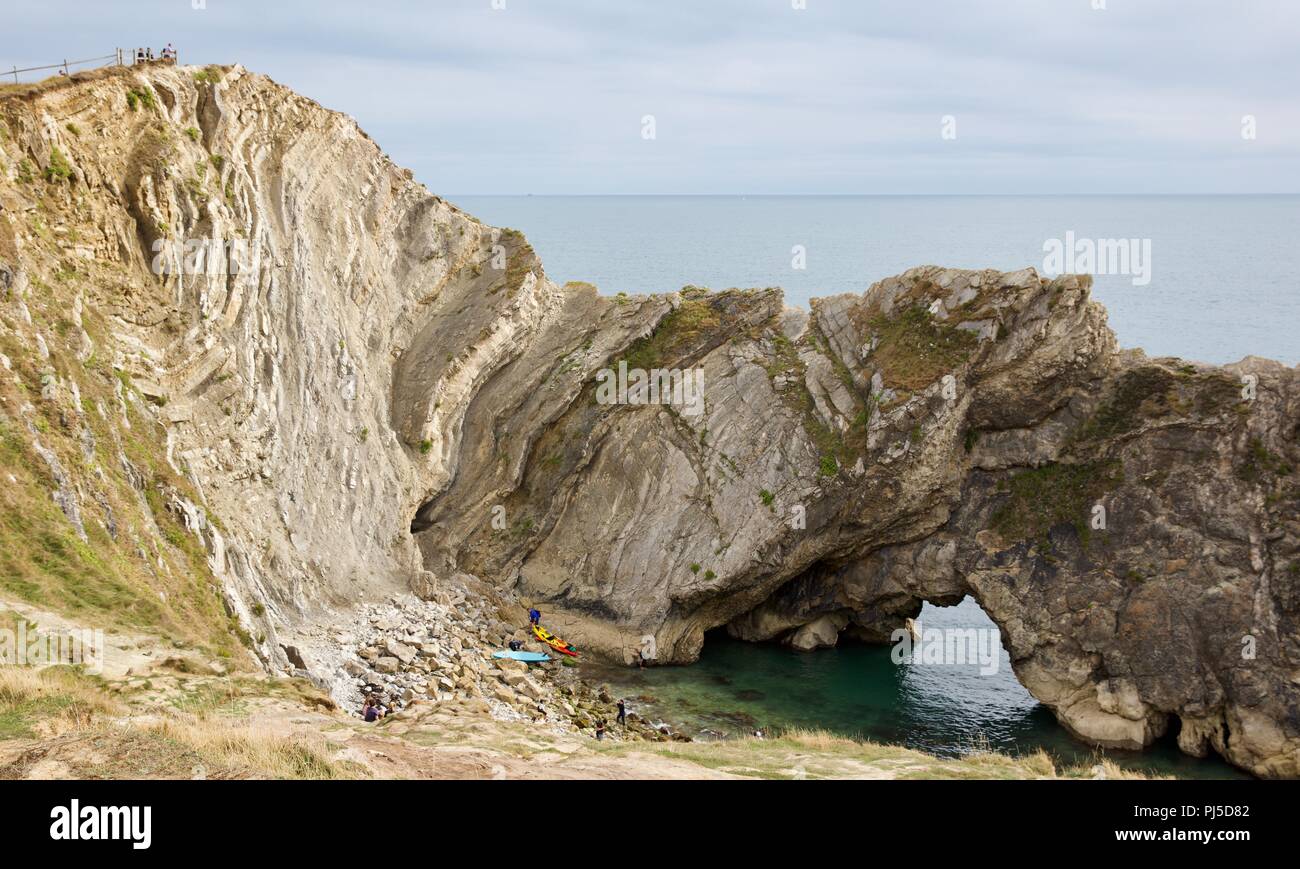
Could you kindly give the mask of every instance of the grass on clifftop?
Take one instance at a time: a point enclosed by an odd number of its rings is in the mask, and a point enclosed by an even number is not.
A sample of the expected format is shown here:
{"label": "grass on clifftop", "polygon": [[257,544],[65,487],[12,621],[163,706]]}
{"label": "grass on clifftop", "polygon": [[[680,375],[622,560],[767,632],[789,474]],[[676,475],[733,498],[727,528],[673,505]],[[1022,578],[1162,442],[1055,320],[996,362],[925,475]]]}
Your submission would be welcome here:
{"label": "grass on clifftop", "polygon": [[890,316],[877,315],[866,320],[864,332],[874,333],[880,340],[869,358],[879,369],[886,386],[913,391],[925,388],[943,375],[952,371],[967,361],[978,343],[978,336],[973,332],[935,319],[924,305],[915,304]]}
{"label": "grass on clifftop", "polygon": [[651,334],[633,343],[622,357],[630,369],[638,368],[648,371],[663,364],[677,361],[679,357],[690,352],[699,344],[701,338],[717,329],[721,322],[718,313],[708,300],[684,300],[678,308],[665,315]]}
{"label": "grass on clifftop", "polygon": [[522,285],[530,271],[540,270],[539,263],[534,250],[521,231],[511,228],[502,228],[497,242],[505,246],[507,257],[504,272],[499,282],[494,282],[488,290],[488,294],[494,294],[504,289],[508,295],[513,295]]}
{"label": "grass on clifftop", "polygon": [[130,78],[134,73],[130,66],[112,66],[77,71],[68,76],[57,74],[32,82],[0,83],[0,100],[11,99],[31,99],[49,91],[65,89],[86,82],[113,77]]}

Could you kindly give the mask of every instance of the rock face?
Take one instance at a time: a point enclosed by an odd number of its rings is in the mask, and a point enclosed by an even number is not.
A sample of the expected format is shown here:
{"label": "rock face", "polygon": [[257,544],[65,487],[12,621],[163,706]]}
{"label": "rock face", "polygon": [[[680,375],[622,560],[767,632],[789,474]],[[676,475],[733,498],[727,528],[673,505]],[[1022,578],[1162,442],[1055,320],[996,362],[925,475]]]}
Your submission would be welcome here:
{"label": "rock face", "polygon": [[[197,529],[229,613],[246,631],[259,658],[281,666],[296,623],[334,619],[339,605],[417,585],[428,595],[435,591],[408,531],[414,510],[445,481],[457,441],[453,425],[407,424],[403,441],[389,421],[455,413],[492,357],[483,335],[438,332],[436,353],[449,364],[460,355],[458,394],[444,394],[440,409],[402,405],[397,369],[434,349],[420,331],[454,323],[446,304],[476,292],[500,328],[557,292],[521,270],[523,240],[484,226],[425,191],[389,161],[353,122],[243,69],[154,67],[92,73],[0,104],[3,112],[0,258],[11,285],[4,294],[11,312],[52,288],[93,315],[101,346],[83,355],[50,336],[66,372],[54,370],[59,382],[109,382],[117,388],[124,422],[113,436],[160,440],[167,464],[221,524]],[[43,341],[59,325],[52,321],[14,330],[21,342]],[[515,280],[509,294],[489,285],[494,278]],[[145,421],[128,434],[127,406]],[[61,484],[64,512],[76,514]],[[493,268],[499,240],[502,268]]]}
{"label": "rock face", "polygon": [[[39,287],[55,288],[68,261],[85,280],[73,297],[105,321],[99,352],[126,376],[202,508],[192,520],[230,611],[263,661],[284,667],[286,645],[322,659],[319,625],[354,617],[342,607],[408,588],[432,600],[456,573],[470,574],[543,611],[549,627],[590,652],[627,660],[647,649],[664,664],[693,661],[709,629],[811,649],[847,638],[883,642],[927,601],[946,605],[971,594],[1000,627],[1019,679],[1078,736],[1105,745],[1140,747],[1174,728],[1185,752],[1215,751],[1262,776],[1300,776],[1300,371],[1255,358],[1222,369],[1119,350],[1084,277],[919,268],[802,311],[785,307],[779,289],[603,297],[587,284],[554,285],[521,235],[485,226],[417,185],[346,119],[238,67],[115,72],[3,102],[0,274],[11,321]],[[200,273],[155,274],[159,239],[237,240],[247,262]],[[85,515],[70,441],[51,489],[70,523]],[[30,325],[32,351],[79,359],[79,335]],[[406,648],[375,650],[385,669],[401,670]],[[638,372],[666,374],[639,394]]]}
{"label": "rock face", "polygon": [[[1261,775],[1296,776],[1300,709],[1297,622],[1300,381],[1296,371],[1260,359],[1218,369],[1118,350],[1084,278],[921,269],[878,283],[861,296],[821,300],[806,319],[784,309],[775,291],[678,294],[650,336],[617,354],[647,367],[703,369],[706,411],[694,417],[671,405],[603,407],[591,398],[592,372],[579,365],[544,426],[499,404],[484,408],[496,431],[532,441],[487,480],[468,474],[420,511],[429,558],[515,583],[569,639],[628,659],[650,633],[663,661],[689,661],[699,652],[705,630],[725,624],[735,636],[756,640],[780,638],[803,650],[835,643],[838,633],[877,642],[918,612],[923,600],[950,604],[972,594],[1001,628],[1019,678],[1076,735],[1101,745],[1138,748],[1177,726],[1180,746],[1194,755],[1213,749]],[[534,396],[573,371],[530,364],[505,373],[513,388]],[[488,506],[495,501],[516,524],[492,533]]]}

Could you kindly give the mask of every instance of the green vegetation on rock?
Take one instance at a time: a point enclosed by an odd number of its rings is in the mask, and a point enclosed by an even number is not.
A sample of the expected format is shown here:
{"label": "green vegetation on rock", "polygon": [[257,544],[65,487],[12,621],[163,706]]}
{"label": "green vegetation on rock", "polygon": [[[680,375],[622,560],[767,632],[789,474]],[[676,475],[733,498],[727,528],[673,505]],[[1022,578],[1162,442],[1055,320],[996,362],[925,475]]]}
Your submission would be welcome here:
{"label": "green vegetation on rock", "polygon": [[878,342],[871,355],[872,363],[878,367],[886,386],[913,391],[928,386],[944,374],[951,372],[966,362],[978,343],[978,336],[973,332],[935,319],[925,306],[917,303],[889,316],[877,315],[866,320],[865,331],[876,334]]}
{"label": "green vegetation on rock", "polygon": [[128,105],[131,111],[137,111],[139,106],[142,105],[147,109],[153,109],[156,103],[153,91],[146,87],[132,88],[127,91],[126,97]]}
{"label": "green vegetation on rock", "polygon": [[1282,457],[1270,451],[1258,437],[1252,437],[1248,443],[1245,457],[1236,470],[1237,476],[1244,481],[1250,483],[1268,482],[1270,478],[1291,475],[1294,470],[1293,466]]}
{"label": "green vegetation on rock", "polygon": [[690,352],[700,343],[700,338],[718,328],[721,322],[718,313],[707,300],[686,300],[680,306],[663,317],[654,331],[631,345],[623,356],[629,368],[639,368],[647,371],[668,363],[680,361],[681,356]]}
{"label": "green vegetation on rock", "polygon": [[219,82],[221,78],[221,68],[214,66],[209,66],[193,74],[193,80],[198,84],[215,84]]}
{"label": "green vegetation on rock", "polygon": [[1176,373],[1158,365],[1145,365],[1125,372],[1098,408],[1080,428],[1075,436],[1075,441],[1094,441],[1120,436],[1137,429],[1146,421],[1168,416],[1213,415],[1231,407],[1240,400],[1239,386],[1229,378],[1219,374],[1199,375],[1193,367],[1185,366]]}
{"label": "green vegetation on rock", "polygon": [[1045,546],[1051,529],[1063,524],[1072,525],[1085,548],[1090,538],[1089,518],[1092,506],[1105,494],[1123,481],[1122,465],[1116,460],[1101,460],[1091,462],[1072,464],[1055,463],[1017,473],[1004,482],[1001,487],[1008,499],[991,515],[991,526],[1005,539],[1011,541],[1035,540]]}

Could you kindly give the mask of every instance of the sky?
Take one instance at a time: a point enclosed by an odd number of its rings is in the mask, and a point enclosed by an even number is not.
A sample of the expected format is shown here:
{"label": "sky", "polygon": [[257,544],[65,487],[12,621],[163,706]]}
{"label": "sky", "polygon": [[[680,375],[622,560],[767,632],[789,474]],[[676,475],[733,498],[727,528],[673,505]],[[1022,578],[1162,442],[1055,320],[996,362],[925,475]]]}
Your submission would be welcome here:
{"label": "sky", "polygon": [[399,163],[440,194],[811,194],[1300,193],[1300,1],[1284,0],[448,0],[333,2],[293,0],[0,0],[0,70],[106,54],[118,47],[177,45],[183,63],[240,63],[354,118]]}

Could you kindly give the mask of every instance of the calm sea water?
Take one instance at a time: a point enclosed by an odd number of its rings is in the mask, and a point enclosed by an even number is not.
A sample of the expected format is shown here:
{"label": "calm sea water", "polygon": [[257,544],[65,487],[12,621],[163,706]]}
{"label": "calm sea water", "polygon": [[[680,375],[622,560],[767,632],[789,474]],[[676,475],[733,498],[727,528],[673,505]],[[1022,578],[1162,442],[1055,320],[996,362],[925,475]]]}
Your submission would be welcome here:
{"label": "calm sea water", "polygon": [[[690,666],[635,669],[583,664],[584,675],[607,682],[635,710],[652,720],[669,722],[698,738],[716,738],[791,727],[820,728],[846,735],[905,745],[945,756],[956,756],[983,747],[1015,755],[1044,749],[1064,764],[1092,764],[1100,753],[1126,767],[1182,777],[1209,778],[1243,778],[1248,776],[1217,759],[1198,760],[1180,753],[1171,737],[1143,752],[1100,752],[1074,740],[1016,680],[1007,652],[998,644],[999,665],[995,673],[982,673],[980,664],[938,665],[893,662],[889,647],[849,644],[802,654],[774,644],[743,643],[716,631],[708,635],[700,661]],[[954,607],[925,606],[920,619],[925,628],[997,628],[971,598]]]}
{"label": "calm sea water", "polygon": [[[1010,270],[1033,266],[1043,271],[1044,241],[1066,237],[1151,239],[1151,283],[1135,287],[1130,276],[1097,275],[1093,294],[1109,308],[1111,324],[1124,346],[1206,362],[1225,363],[1252,354],[1300,364],[1300,196],[881,196],[769,196],[451,197],[452,201],[485,222],[522,229],[538,252],[550,277],[556,281],[585,280],[609,294],[663,292],[691,284],[712,287],[782,286],[790,303],[806,306],[809,298],[863,290],[876,280],[922,264]],[[806,270],[792,269],[792,247],[806,248]]]}
{"label": "calm sea water", "polygon": [[[1110,323],[1124,346],[1211,363],[1227,363],[1252,354],[1300,364],[1300,196],[1183,197],[1101,196],[1043,197],[460,197],[451,200],[481,220],[524,230],[554,281],[587,280],[606,293],[664,292],[690,284],[713,287],[783,286],[789,303],[807,305],[809,298],[862,290],[878,279],[921,264],[1009,270],[1044,266],[1044,241],[1074,237],[1151,239],[1150,283],[1135,287],[1130,276],[1098,275],[1093,293],[1110,311]],[[852,645],[803,655],[775,645],[739,643],[719,632],[708,636],[701,660],[692,667],[597,671],[645,713],[681,724],[701,737],[791,726],[816,727],[951,755],[985,745],[1013,753],[1045,749],[1067,763],[1086,763],[1096,752],[1072,739],[1016,680],[1004,650],[997,674],[981,676],[978,667],[894,665],[887,648]],[[1220,761],[1187,758],[1168,740],[1143,754],[1109,753],[1123,765],[1198,778],[1242,775]],[[993,627],[974,600],[955,607],[926,607],[921,620],[929,627]],[[806,269],[791,268],[794,245],[806,249]]]}

